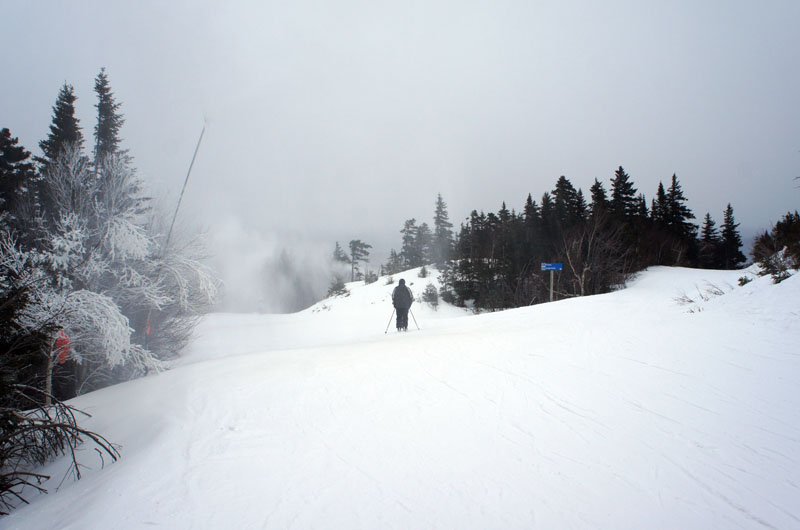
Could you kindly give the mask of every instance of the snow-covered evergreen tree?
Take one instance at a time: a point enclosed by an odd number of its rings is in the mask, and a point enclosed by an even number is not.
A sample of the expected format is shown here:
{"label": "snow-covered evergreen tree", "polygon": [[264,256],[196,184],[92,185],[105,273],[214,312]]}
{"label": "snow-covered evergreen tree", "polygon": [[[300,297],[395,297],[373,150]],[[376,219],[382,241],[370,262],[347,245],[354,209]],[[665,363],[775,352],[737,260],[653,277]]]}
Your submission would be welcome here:
{"label": "snow-covered evergreen tree", "polygon": [[[52,206],[31,224],[39,244],[36,249],[15,248],[20,255],[16,263],[34,262],[33,272],[38,275],[32,295],[42,321],[54,321],[66,332],[74,346],[68,359],[71,363],[60,369],[70,371],[75,384],[66,394],[86,391],[161,368],[161,359],[174,356],[186,340],[197,316],[209,308],[216,295],[218,284],[213,274],[196,259],[173,248],[165,250],[157,243],[158,234],[148,230],[148,212],[141,188],[142,184],[126,157],[118,153],[109,156],[101,163],[96,177],[86,157],[73,144],[47,166],[41,184],[41,190]],[[56,368],[51,350],[47,363],[48,375]],[[153,339],[155,335],[167,339],[167,343]],[[158,327],[150,321],[156,315]],[[6,253],[15,249],[6,244]]]}

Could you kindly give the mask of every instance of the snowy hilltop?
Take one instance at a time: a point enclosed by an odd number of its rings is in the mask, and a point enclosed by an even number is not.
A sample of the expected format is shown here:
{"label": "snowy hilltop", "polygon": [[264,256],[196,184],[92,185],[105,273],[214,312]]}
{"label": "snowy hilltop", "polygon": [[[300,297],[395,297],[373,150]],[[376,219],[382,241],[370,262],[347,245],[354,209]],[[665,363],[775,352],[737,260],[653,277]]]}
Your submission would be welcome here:
{"label": "snowy hilltop", "polygon": [[390,323],[392,290],[403,277],[418,299],[428,283],[438,286],[435,270],[425,279],[415,269],[369,285],[347,284],[348,292],[291,315],[211,314],[200,324],[186,355],[167,372],[100,390],[74,399],[71,404],[93,415],[84,424],[121,446],[122,459],[103,468],[89,445],[81,452],[84,479],[59,483],[70,463],[62,459],[48,467],[50,495],[31,496],[31,503],[0,519],[0,528],[50,529],[55,528],[383,528],[595,528],[798,528],[800,518],[800,274],[778,284],[749,272],[653,267],[640,274],[622,291],[482,315],[441,303],[437,308],[417,300],[408,333],[398,333]]}

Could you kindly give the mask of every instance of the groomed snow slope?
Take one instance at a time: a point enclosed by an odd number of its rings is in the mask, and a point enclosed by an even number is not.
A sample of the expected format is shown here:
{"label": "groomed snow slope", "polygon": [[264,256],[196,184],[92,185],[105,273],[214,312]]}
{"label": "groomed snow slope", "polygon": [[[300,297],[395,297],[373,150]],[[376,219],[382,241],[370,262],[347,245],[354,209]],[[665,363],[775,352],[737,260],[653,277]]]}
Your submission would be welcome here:
{"label": "groomed snow slope", "polygon": [[[740,288],[736,282],[743,273],[653,267],[620,292],[477,316],[447,306],[435,312],[416,303],[412,309],[422,330],[383,335],[391,310],[387,297],[393,285],[352,286],[351,297],[333,299],[294,315],[209,315],[185,359],[171,371],[83,396],[73,403],[94,415],[84,424],[123,445],[123,459],[100,471],[89,448],[82,457],[95,469],[0,520],[2,528],[339,528],[356,529],[665,528],[799,528],[800,516],[800,274],[776,286],[762,277]],[[405,274],[417,295],[427,281]],[[47,471],[60,474],[67,463],[61,461]]]}

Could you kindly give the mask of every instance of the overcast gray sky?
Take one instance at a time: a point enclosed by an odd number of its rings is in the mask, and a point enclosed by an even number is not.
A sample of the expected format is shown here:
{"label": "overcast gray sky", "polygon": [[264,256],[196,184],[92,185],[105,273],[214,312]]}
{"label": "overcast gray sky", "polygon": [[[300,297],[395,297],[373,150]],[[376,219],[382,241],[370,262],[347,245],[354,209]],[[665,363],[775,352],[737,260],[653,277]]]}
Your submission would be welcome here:
{"label": "overcast gray sky", "polygon": [[608,186],[615,169],[622,164],[650,202],[659,184],[676,172],[698,220],[709,210],[719,225],[725,205],[730,201],[744,236],[765,229],[785,212],[799,208],[800,141],[800,3],[796,1],[452,1],[136,1],[0,1],[0,29],[6,50],[0,93],[0,123],[34,153],[46,135],[56,95],[64,80],[75,86],[84,135],[91,138],[94,122],[93,78],[104,65],[126,118],[122,136],[144,178],[177,197],[204,120],[209,124],[184,201],[185,215],[218,220],[269,240],[325,246],[358,238],[375,245],[378,262],[391,245],[398,248],[403,220],[413,217],[430,223],[437,193],[442,192],[456,226],[472,209],[496,211],[503,201],[519,211],[529,191],[537,201],[563,174],[586,193],[596,176]]}

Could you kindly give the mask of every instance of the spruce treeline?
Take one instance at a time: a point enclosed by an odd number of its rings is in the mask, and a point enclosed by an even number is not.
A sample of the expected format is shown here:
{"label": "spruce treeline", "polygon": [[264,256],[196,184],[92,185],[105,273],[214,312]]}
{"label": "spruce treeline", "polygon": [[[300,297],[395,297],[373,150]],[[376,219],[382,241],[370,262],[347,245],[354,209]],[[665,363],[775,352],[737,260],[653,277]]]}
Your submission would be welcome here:
{"label": "spruce treeline", "polygon": [[541,263],[555,262],[563,264],[563,270],[555,274],[554,290],[559,298],[603,293],[623,284],[633,274],[651,265],[672,265],[713,268],[736,268],[746,261],[741,249],[742,243],[730,204],[725,211],[721,233],[708,214],[700,235],[677,175],[673,174],[667,185],[660,182],[650,205],[622,166],[611,176],[609,189],[597,178],[590,188],[588,197],[564,176],[558,178],[553,189],[542,194],[538,202],[529,193],[520,212],[503,203],[497,212],[472,211],[454,237],[440,194],[434,218],[434,237],[430,238],[426,223],[418,224],[415,218],[404,221],[401,252],[392,251],[384,271],[390,273],[431,263],[438,264],[444,286],[440,294],[446,301],[485,310],[496,310],[528,305],[549,300],[549,274],[541,271]]}
{"label": "spruce treeline", "polygon": [[85,153],[82,129],[75,115],[75,89],[66,82],[58,92],[48,136],[38,144],[42,155],[33,157],[6,128],[0,130],[0,316],[3,322],[0,328],[0,512],[5,501],[19,494],[19,488],[43,477],[16,473],[20,466],[38,466],[55,454],[71,451],[80,440],[81,431],[63,400],[95,389],[162,369],[164,361],[176,356],[187,341],[200,314],[211,308],[219,285],[215,276],[196,259],[202,251],[194,240],[174,238],[167,246],[161,218],[153,209],[127,153],[120,149],[120,129],[124,121],[104,68],[95,79],[97,118],[92,153]]}

